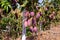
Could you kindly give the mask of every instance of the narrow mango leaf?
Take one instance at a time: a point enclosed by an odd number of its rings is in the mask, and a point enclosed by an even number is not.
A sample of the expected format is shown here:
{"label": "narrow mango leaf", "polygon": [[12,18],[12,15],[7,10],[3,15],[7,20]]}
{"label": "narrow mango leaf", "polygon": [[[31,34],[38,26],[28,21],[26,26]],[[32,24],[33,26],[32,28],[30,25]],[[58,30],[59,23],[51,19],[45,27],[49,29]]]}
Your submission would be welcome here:
{"label": "narrow mango leaf", "polygon": [[21,5],[21,7],[25,7],[28,2],[27,0]]}
{"label": "narrow mango leaf", "polygon": [[6,9],[6,12],[8,12],[8,6]]}
{"label": "narrow mango leaf", "polygon": [[4,6],[4,10],[6,10],[7,6]]}
{"label": "narrow mango leaf", "polygon": [[3,4],[0,6],[3,7],[5,5]]}
{"label": "narrow mango leaf", "polygon": [[12,9],[11,5],[8,5],[10,9],[11,7]]}

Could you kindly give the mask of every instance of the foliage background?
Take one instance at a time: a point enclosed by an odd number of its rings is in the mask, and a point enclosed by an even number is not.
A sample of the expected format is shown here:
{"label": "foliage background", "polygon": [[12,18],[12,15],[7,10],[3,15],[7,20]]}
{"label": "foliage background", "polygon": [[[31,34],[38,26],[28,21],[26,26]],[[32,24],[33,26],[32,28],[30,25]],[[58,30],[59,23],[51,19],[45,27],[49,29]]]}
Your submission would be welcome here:
{"label": "foliage background", "polygon": [[[32,11],[35,13],[35,16],[38,12],[41,12],[42,14],[38,19],[39,19],[38,22],[36,21],[37,23],[36,24],[37,24],[37,28],[39,28],[40,27],[40,24],[38,24],[39,22],[42,22],[42,29],[45,30],[50,28],[50,24],[54,23],[57,24],[60,21],[60,1],[59,0],[53,0],[53,1],[51,0],[51,2],[48,2],[48,0],[43,0],[43,2],[41,3],[38,2],[38,0],[2,0],[0,1],[0,31],[1,31],[1,35],[4,30],[7,31],[8,33],[10,33],[10,36],[14,37],[14,36],[16,37],[20,35],[22,35],[22,21],[23,19],[22,18],[24,17],[22,15],[23,13],[22,12],[24,11],[24,9],[30,12]],[[26,27],[26,31],[28,32],[26,34],[27,34],[27,36],[30,36],[30,34],[32,35],[32,32],[29,31],[29,27]],[[49,16],[51,16],[50,18]],[[8,28],[6,26],[8,26]],[[9,28],[9,26],[11,27]],[[14,33],[15,35],[13,35]],[[42,5],[42,4],[44,4]],[[18,4],[19,4],[19,5]],[[18,6],[17,6],[18,5]],[[52,16],[53,15],[53,16]],[[32,17],[31,17],[32,18]],[[10,30],[9,29],[10,29]],[[39,30],[39,29],[38,29]],[[9,31],[8,30],[9,30]]]}

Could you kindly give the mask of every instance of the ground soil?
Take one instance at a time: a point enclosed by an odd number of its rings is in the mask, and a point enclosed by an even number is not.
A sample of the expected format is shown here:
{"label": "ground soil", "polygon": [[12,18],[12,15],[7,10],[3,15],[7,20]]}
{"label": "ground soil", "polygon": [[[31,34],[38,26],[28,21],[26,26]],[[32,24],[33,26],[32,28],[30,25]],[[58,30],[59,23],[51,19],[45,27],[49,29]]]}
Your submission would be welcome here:
{"label": "ground soil", "polygon": [[60,40],[60,25],[54,27],[53,28],[52,26],[50,30],[45,30],[47,31],[40,32],[40,39],[38,40]]}
{"label": "ground soil", "polygon": [[60,25],[56,25],[58,26],[52,27],[49,29],[51,30],[41,31],[39,35],[38,33],[37,39],[33,39],[36,40],[60,40]]}
{"label": "ground soil", "polygon": [[[27,40],[60,40],[60,25],[56,25],[58,26],[52,27],[51,26],[50,30],[42,31],[39,32],[37,36],[35,36],[35,38],[32,36],[27,38]],[[21,40],[20,36],[19,38],[15,39],[16,40]],[[12,40],[11,38],[10,40]]]}

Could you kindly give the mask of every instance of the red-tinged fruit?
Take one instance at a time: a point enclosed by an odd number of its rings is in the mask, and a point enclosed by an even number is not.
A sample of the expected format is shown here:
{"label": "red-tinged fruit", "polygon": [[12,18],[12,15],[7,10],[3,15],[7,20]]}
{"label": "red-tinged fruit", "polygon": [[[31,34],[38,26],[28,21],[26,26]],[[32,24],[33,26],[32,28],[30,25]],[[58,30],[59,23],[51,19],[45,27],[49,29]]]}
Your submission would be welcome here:
{"label": "red-tinged fruit", "polygon": [[32,22],[32,20],[30,19],[28,19],[28,26],[30,26]]}
{"label": "red-tinged fruit", "polygon": [[25,27],[29,26],[28,25],[27,21],[25,21],[24,24]]}
{"label": "red-tinged fruit", "polygon": [[36,18],[39,18],[40,17],[40,13],[38,12],[36,16]]}
{"label": "red-tinged fruit", "polygon": [[35,26],[33,30],[35,32],[37,32],[37,27]]}
{"label": "red-tinged fruit", "polygon": [[53,10],[52,14],[55,15],[55,12]]}
{"label": "red-tinged fruit", "polygon": [[53,19],[54,15],[52,14],[48,16],[50,17],[48,18]]}
{"label": "red-tinged fruit", "polygon": [[45,8],[46,12],[48,9],[49,8]]}
{"label": "red-tinged fruit", "polygon": [[12,3],[16,3],[17,1],[16,0],[12,0]]}
{"label": "red-tinged fruit", "polygon": [[33,26],[30,26],[30,31],[33,32]]}
{"label": "red-tinged fruit", "polygon": [[24,16],[27,17],[29,16],[29,12],[28,11],[24,13]]}
{"label": "red-tinged fruit", "polygon": [[30,12],[30,15],[33,16],[35,15],[34,12]]}
{"label": "red-tinged fruit", "polygon": [[39,8],[39,6],[36,6],[37,11]]}
{"label": "red-tinged fruit", "polygon": [[36,25],[34,24],[36,24],[36,19],[34,18],[32,18],[32,24]]}

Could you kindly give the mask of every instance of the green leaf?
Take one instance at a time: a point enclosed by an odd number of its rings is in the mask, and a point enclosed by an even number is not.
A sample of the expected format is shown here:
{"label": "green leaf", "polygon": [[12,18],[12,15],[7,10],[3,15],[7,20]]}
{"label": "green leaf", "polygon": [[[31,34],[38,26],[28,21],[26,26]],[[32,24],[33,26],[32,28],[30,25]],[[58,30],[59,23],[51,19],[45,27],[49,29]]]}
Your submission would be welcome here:
{"label": "green leaf", "polygon": [[10,9],[11,7],[12,9],[11,5],[8,5]]}
{"label": "green leaf", "polygon": [[6,1],[6,5],[9,5],[8,1],[7,3]]}
{"label": "green leaf", "polygon": [[4,6],[4,10],[6,10],[7,6]]}
{"label": "green leaf", "polygon": [[5,5],[3,4],[0,6],[3,7]]}
{"label": "green leaf", "polygon": [[6,9],[6,12],[8,12],[8,6]]}

